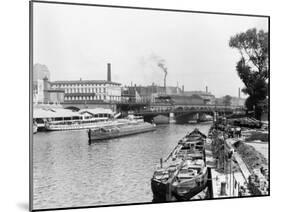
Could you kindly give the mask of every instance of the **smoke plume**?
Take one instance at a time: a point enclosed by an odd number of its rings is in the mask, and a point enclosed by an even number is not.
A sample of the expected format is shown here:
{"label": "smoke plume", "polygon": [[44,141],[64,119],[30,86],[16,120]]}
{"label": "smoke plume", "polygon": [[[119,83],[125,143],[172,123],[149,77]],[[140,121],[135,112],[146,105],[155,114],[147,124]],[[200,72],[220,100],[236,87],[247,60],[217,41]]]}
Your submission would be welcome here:
{"label": "smoke plume", "polygon": [[159,71],[160,69],[164,74],[164,86],[166,89],[166,78],[168,73],[168,69],[166,65],[166,61],[164,59],[157,55],[153,53],[146,57],[142,57],[140,61],[140,65],[145,68],[146,67],[151,70]]}

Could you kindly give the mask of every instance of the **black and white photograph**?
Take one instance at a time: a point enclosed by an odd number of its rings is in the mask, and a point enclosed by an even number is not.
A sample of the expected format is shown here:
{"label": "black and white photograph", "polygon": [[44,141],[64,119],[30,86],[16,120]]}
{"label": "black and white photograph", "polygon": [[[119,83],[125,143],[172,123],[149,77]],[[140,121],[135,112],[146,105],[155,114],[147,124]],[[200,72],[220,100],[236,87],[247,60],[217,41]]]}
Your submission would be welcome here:
{"label": "black and white photograph", "polygon": [[270,17],[263,14],[238,14],[177,10],[154,8],[30,1],[30,136],[30,210],[44,210],[159,203],[270,196],[269,140],[270,61],[269,43]]}

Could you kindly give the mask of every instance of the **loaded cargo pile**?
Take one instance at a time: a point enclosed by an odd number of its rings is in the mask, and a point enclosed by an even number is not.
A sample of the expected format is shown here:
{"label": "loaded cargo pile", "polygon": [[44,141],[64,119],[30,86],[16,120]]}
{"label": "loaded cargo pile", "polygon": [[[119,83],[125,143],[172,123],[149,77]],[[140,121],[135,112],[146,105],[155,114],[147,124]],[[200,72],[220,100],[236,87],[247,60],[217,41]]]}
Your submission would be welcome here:
{"label": "loaded cargo pile", "polygon": [[244,143],[241,141],[236,141],[238,142],[234,143],[234,146],[239,154],[240,154],[244,161],[251,170],[252,168],[252,170],[268,164],[268,162],[266,158],[259,152],[253,147],[249,145]]}

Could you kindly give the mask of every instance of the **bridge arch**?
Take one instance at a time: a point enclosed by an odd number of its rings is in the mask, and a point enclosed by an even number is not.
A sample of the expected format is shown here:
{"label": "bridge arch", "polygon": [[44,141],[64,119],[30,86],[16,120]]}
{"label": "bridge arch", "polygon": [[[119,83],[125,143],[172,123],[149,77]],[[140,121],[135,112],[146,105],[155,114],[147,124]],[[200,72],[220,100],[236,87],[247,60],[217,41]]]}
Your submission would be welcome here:
{"label": "bridge arch", "polygon": [[174,108],[179,111],[183,111],[183,107],[179,106],[179,107]]}
{"label": "bridge arch", "polygon": [[65,109],[70,109],[68,110],[76,111],[76,112],[80,110],[81,109],[75,106],[67,106],[69,107],[65,107]]}

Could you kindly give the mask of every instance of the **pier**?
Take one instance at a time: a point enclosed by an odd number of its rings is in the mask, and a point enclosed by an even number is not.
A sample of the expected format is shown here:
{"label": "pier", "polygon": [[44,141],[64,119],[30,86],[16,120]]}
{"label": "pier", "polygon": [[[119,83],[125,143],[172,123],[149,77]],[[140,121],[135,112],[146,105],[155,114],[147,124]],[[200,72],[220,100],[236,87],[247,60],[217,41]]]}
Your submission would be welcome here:
{"label": "pier", "polygon": [[[224,132],[220,134],[217,134],[208,141],[205,146],[206,150],[206,160],[207,166],[211,169],[212,189],[212,197],[215,198],[238,197],[243,196],[264,195],[268,194],[267,186],[268,184],[267,177],[268,177],[267,173],[262,171],[264,164],[260,164],[255,167],[252,165],[247,164],[247,163],[243,157],[248,157],[242,155],[238,151],[235,144],[239,142],[244,143],[245,138],[238,137],[234,138],[226,138]],[[257,152],[254,148],[250,150]],[[214,147],[214,143],[220,144],[215,146]],[[259,155],[261,153],[255,153],[255,155]],[[254,133],[257,130],[253,130]]]}

